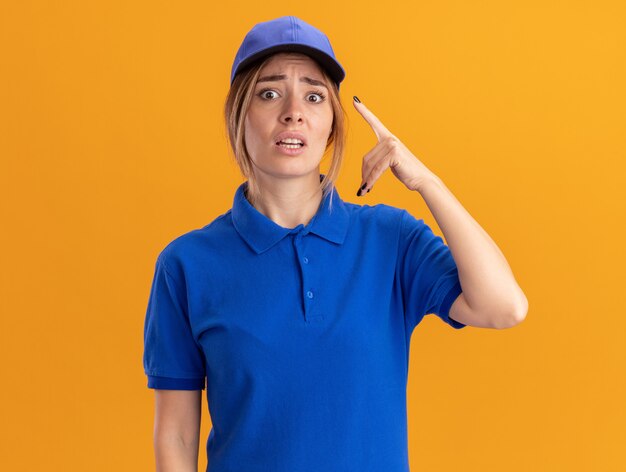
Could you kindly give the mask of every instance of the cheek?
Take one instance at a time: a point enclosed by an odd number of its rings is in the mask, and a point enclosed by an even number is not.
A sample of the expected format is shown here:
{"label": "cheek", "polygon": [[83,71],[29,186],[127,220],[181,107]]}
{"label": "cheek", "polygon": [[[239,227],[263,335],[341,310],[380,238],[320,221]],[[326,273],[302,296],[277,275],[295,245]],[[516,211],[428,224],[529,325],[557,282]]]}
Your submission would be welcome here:
{"label": "cheek", "polygon": [[332,133],[332,128],[333,116],[332,114],[329,116],[320,116],[316,124],[315,129],[318,130],[317,137],[316,141],[320,143],[321,146],[325,147],[328,139]]}
{"label": "cheek", "polygon": [[258,134],[259,130],[257,121],[255,120],[253,116],[248,115],[245,120],[245,126],[244,137],[247,145],[249,149],[254,148],[258,144],[259,140]]}
{"label": "cheek", "polygon": [[265,111],[257,110],[250,109],[247,114],[245,122],[246,128],[252,130],[254,134],[259,136],[268,131],[273,115]]}

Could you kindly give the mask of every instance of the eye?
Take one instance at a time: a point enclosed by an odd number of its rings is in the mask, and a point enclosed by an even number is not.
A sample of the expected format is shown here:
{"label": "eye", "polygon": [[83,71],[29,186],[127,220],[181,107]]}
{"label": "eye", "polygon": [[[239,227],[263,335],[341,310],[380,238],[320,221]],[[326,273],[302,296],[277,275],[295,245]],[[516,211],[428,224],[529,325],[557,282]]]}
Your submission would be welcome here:
{"label": "eye", "polygon": [[268,92],[275,93],[276,93],[274,90],[265,88],[267,89],[265,89],[261,90],[257,95],[264,99],[267,99],[266,95]]}
{"label": "eye", "polygon": [[323,92],[319,91],[314,91],[309,93],[312,95],[316,95],[320,97],[320,99],[315,101],[314,103],[318,103],[323,101],[326,99],[326,95]]}
{"label": "eye", "polygon": [[[274,94],[278,93],[274,89],[265,88],[258,92],[258,96],[267,101],[271,101],[272,97],[267,95],[271,93]],[[326,95],[320,90],[315,91],[309,91],[308,96],[314,95],[313,96],[317,95],[319,98],[313,101],[309,100],[312,103],[318,103],[322,102],[326,99]]]}

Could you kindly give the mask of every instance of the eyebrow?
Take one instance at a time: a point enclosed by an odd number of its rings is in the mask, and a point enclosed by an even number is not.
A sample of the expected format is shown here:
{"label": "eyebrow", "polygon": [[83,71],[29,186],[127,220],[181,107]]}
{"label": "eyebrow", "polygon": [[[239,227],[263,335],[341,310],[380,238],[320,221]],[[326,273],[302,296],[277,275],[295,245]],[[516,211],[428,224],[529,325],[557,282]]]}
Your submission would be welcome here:
{"label": "eyebrow", "polygon": [[[278,81],[287,79],[287,76],[283,74],[276,74],[274,75],[269,75],[258,79],[257,83],[264,82]],[[320,86],[327,88],[327,86],[321,81],[305,76],[300,78],[300,82],[305,82],[311,85]]]}

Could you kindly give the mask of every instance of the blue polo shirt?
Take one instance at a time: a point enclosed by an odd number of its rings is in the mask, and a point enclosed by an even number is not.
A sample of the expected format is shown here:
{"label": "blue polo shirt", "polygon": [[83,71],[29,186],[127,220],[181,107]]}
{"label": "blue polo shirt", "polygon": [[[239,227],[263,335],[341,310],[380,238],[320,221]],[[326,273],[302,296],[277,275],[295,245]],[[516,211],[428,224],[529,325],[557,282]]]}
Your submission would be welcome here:
{"label": "blue polo shirt", "polygon": [[404,210],[384,204],[360,205],[342,201],[336,189],[324,197],[312,221],[290,228],[280,226],[254,208],[244,195],[247,180],[236,189],[232,208],[207,225],[175,238],[158,255],[145,321],[143,364],[149,389],[205,390],[212,426],[206,446],[209,472],[404,472],[409,471],[406,404],[409,345],[412,332],[426,314],[434,314],[456,330],[466,326],[448,317],[450,305],[462,291],[455,262],[447,245],[424,222]]}

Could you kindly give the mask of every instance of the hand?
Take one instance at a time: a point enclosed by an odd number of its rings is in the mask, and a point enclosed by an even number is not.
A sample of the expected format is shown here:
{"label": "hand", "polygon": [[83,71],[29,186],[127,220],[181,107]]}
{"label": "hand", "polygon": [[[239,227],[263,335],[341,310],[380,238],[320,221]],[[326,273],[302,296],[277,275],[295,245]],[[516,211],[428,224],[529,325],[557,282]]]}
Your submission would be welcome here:
{"label": "hand", "polygon": [[362,181],[357,195],[361,196],[370,191],[374,184],[387,168],[391,168],[392,173],[410,190],[418,191],[423,183],[434,175],[425,165],[418,160],[404,144],[385,127],[382,123],[363,103],[352,100],[356,109],[370,125],[376,135],[378,142],[363,158],[362,167]]}

